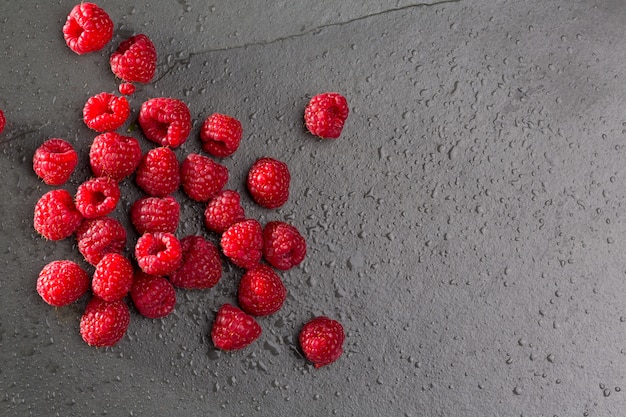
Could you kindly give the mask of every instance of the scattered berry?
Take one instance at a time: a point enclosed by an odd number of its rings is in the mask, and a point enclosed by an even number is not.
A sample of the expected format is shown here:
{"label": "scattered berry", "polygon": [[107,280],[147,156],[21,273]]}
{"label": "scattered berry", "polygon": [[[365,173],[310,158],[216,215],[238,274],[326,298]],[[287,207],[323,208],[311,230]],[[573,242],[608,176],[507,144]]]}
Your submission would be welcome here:
{"label": "scattered berry", "polygon": [[182,263],[179,268],[170,274],[169,279],[171,283],[180,288],[193,289],[207,289],[216,285],[220,279],[222,274],[222,268],[220,256],[218,249],[210,242],[201,236],[192,235],[186,237],[181,240],[182,254]]}
{"label": "scattered berry", "polygon": [[168,275],[174,271],[180,266],[182,259],[182,248],[179,240],[171,233],[156,232],[154,233],[145,233],[137,240],[135,248],[135,257],[141,270],[148,274],[155,275]]}
{"label": "scattered berry", "polygon": [[86,125],[91,129],[100,132],[112,131],[122,126],[128,118],[130,114],[130,106],[128,101],[125,97],[116,96],[107,92],[103,92],[89,98],[83,108],[83,119]]}
{"label": "scattered berry", "polygon": [[90,163],[92,171],[95,176],[108,176],[117,181],[120,181],[134,172],[141,160],[142,156],[142,152],[138,140],[128,136],[123,136],[114,132],[106,132],[95,137],[90,149]]}
{"label": "scattered berry", "polygon": [[121,43],[115,52],[110,56],[110,64],[112,72],[119,78],[128,83],[134,82],[147,83],[153,79],[156,69],[157,54],[155,46],[149,38],[143,34],[138,34],[127,39]]}
{"label": "scattered berry", "polygon": [[253,317],[247,314],[241,310],[229,304],[224,304],[219,310],[211,331],[211,337],[215,347],[222,350],[229,351],[238,350],[246,347],[260,337],[262,330],[260,326]]}
{"label": "scattered berry", "polygon": [[233,190],[223,190],[210,200],[207,205],[204,214],[204,225],[210,230],[219,234],[223,233],[231,225],[239,221],[244,220],[245,216],[244,210],[240,202],[240,197],[239,193]]}
{"label": "scattered berry", "polygon": [[163,146],[177,147],[183,144],[187,139],[192,127],[191,117],[189,109],[185,103],[177,99],[171,98],[154,98],[148,100],[142,104],[139,114],[138,121],[146,137],[151,141]]}
{"label": "scattered berry", "polygon": [[223,253],[236,265],[245,269],[250,269],[258,265],[262,256],[262,247],[263,243],[262,228],[258,221],[253,219],[243,220],[232,225],[225,230],[221,237],[221,245]]}
{"label": "scattered berry", "polygon": [[95,296],[110,302],[120,300],[126,296],[130,290],[133,280],[134,273],[132,263],[122,255],[117,253],[108,253],[102,257],[96,266],[92,281],[92,290]]}
{"label": "scattered berry", "polygon": [[139,199],[134,202],[130,209],[130,214],[131,222],[139,234],[143,234],[149,232],[160,232],[175,233],[178,226],[180,215],[180,206],[176,199],[170,195],[166,197],[144,197]]}
{"label": "scattered berry", "polygon": [[127,236],[126,230],[118,220],[110,217],[101,217],[94,219],[85,219],[78,228],[75,233],[78,249],[88,263],[94,266],[98,264],[104,255],[111,253],[116,253],[121,254],[125,248]]}
{"label": "scattered berry", "polygon": [[130,314],[128,306],[123,300],[108,302],[94,296],[87,305],[84,313],[80,321],[80,332],[84,341],[91,346],[100,347],[112,346],[119,342],[127,331],[130,319]]}
{"label": "scattered berry", "polygon": [[33,168],[36,174],[48,185],[63,185],[70,177],[78,163],[78,155],[70,143],[62,139],[56,138],[46,140],[41,146],[36,149],[33,158]]}
{"label": "scattered berry", "polygon": [[264,316],[272,314],[280,310],[287,296],[287,291],[281,279],[272,268],[266,265],[261,264],[245,272],[239,283],[238,292],[238,302],[241,307],[246,313],[257,316]]}
{"label": "scattered berry", "polygon": [[49,262],[40,272],[37,282],[37,291],[44,301],[53,306],[59,307],[67,305],[74,302],[87,292],[90,286],[90,278],[86,271],[74,262],[67,260]]}
{"label": "scattered berry", "polygon": [[4,113],[1,109],[0,112],[0,134],[2,133],[6,125],[6,118]]}
{"label": "scattered berry", "polygon": [[220,192],[227,182],[229,177],[228,169],[222,165],[205,156],[191,153],[187,156],[183,162],[181,168],[181,181],[183,189],[190,198],[196,201],[203,202],[207,201]]}
{"label": "scattered berry", "polygon": [[108,215],[114,210],[120,200],[121,194],[118,184],[115,180],[109,177],[96,177],[83,182],[77,189],[75,199],[75,203],[78,210],[84,218],[91,219]]}
{"label": "scattered berry", "polygon": [[126,82],[124,82],[119,85],[118,89],[121,95],[129,96],[131,95],[135,92],[136,88],[134,84]]}
{"label": "scattered berry", "polygon": [[200,131],[200,135],[203,150],[216,157],[227,157],[234,153],[239,147],[243,132],[241,123],[235,118],[222,114],[214,113],[205,120]]}
{"label": "scattered berry", "polygon": [[345,338],[343,327],[340,323],[325,316],[321,316],[315,318],[304,325],[299,334],[299,342],[302,350],[306,358],[313,363],[316,368],[327,365],[337,360],[341,355],[343,351],[343,345]]}
{"label": "scattered berry", "polygon": [[274,221],[266,224],[263,230],[263,256],[268,263],[279,270],[287,270],[301,263],[306,254],[306,241],[295,227],[284,222]]}
{"label": "scattered berry", "polygon": [[166,317],[173,311],[176,303],[176,293],[174,288],[170,282],[164,277],[146,274],[142,271],[138,271],[135,275],[130,294],[133,302],[139,313],[148,318],[154,319]]}
{"label": "scattered berry", "polygon": [[250,193],[255,202],[261,206],[267,208],[277,208],[283,205],[288,199],[289,195],[290,175],[288,167],[284,162],[268,157],[264,157],[259,159],[253,164],[248,173],[247,182],[247,186]]}
{"label": "scattered berry", "polygon": [[164,197],[176,191],[180,184],[180,170],[178,161],[174,152],[169,147],[160,147],[149,150],[143,157],[136,172],[135,181],[140,188],[150,196],[159,197]]}
{"label": "scattered berry", "polygon": [[312,97],[305,109],[304,116],[306,126],[310,133],[321,138],[334,139],[339,137],[349,113],[349,109],[345,97],[338,93],[324,93]]}
{"label": "scattered berry", "polygon": [[114,25],[108,14],[101,8],[95,4],[86,2],[74,6],[67,18],[62,30],[64,37],[66,43],[71,50],[80,55],[100,50],[111,40],[113,35]]}
{"label": "scattered berry", "polygon": [[61,189],[55,189],[44,194],[38,201],[35,206],[34,213],[34,227],[36,231],[46,238],[54,241],[66,238],[73,234],[80,224],[82,220],[82,215],[76,208],[72,196],[67,190]]}

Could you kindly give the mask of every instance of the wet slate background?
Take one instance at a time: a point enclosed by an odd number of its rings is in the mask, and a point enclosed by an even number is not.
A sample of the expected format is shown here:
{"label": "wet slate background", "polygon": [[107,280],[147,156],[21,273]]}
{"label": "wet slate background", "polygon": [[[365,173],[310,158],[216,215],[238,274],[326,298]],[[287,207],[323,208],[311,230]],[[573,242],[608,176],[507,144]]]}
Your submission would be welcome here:
{"label": "wet slate background", "polygon": [[[386,2],[162,1],[157,8],[146,2],[100,1],[117,25],[113,41],[102,52],[78,57],[64,45],[60,29],[74,1],[7,1],[0,12],[0,104],[9,122],[0,138],[2,194],[0,205],[2,279],[0,285],[0,415],[49,415],[382,416],[622,416],[625,408],[626,326],[625,202],[626,76],[626,3],[619,1],[444,1],[437,3]],[[106,60],[118,42],[135,33],[148,33],[160,54],[156,82],[141,87],[131,100],[134,116],[145,98],[174,96],[188,103],[195,121],[193,133],[177,155],[201,151],[197,133],[202,120],[216,110],[239,117],[244,126],[244,142],[235,156],[221,161],[230,169],[229,187],[242,191],[247,213],[263,222],[276,219],[292,222],[306,235],[310,252],[301,267],[283,274],[290,296],[279,314],[259,320],[265,333],[251,348],[233,354],[214,351],[207,335],[216,310],[224,302],[233,302],[241,271],[226,264],[222,282],[208,292],[179,291],[176,312],[164,320],[145,320],[134,311],[127,336],[114,348],[94,350],[81,341],[77,326],[88,297],[67,308],[50,308],[35,293],[36,276],[45,263],[58,259],[81,260],[73,241],[45,242],[32,228],[32,206],[49,188],[32,173],[31,157],[37,146],[50,137],[63,137],[77,148],[82,162],[65,188],[73,192],[89,175],[87,151],[94,135],[81,121],[81,109],[89,95],[118,89]],[[342,320],[347,333],[344,356],[332,366],[316,370],[302,359],[295,343],[300,325],[318,313]],[[242,187],[247,169],[256,158],[267,155],[287,161],[293,173],[291,200],[274,212],[254,206]],[[302,111],[310,95],[325,91],[340,91],[348,98],[352,111],[341,140],[325,142],[314,139],[303,128]],[[215,240],[201,225],[202,206],[176,194],[185,207],[178,235],[200,233]],[[130,180],[123,182],[124,200],[113,216],[128,224],[126,209],[141,194]],[[153,146],[134,131],[145,150]]]}

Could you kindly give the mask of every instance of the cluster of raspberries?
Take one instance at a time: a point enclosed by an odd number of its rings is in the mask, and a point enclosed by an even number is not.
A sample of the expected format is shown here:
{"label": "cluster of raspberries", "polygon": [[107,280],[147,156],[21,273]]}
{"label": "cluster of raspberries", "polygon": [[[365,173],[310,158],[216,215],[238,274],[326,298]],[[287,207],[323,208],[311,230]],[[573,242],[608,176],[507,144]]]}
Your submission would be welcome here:
{"label": "cluster of raspberries", "polygon": [[[34,228],[45,239],[56,241],[74,236],[83,259],[94,268],[92,275],[73,260],[55,260],[43,267],[37,281],[37,291],[46,303],[58,307],[73,303],[90,291],[91,296],[80,322],[80,335],[91,346],[113,346],[124,336],[130,321],[129,297],[138,312],[148,318],[162,318],[172,313],[176,303],[176,289],[208,289],[216,285],[222,276],[222,256],[243,270],[237,293],[237,305],[225,304],[219,308],[211,330],[211,340],[221,350],[236,350],[246,347],[261,336],[261,328],[256,318],[273,314],[280,310],[287,296],[287,290],[277,271],[286,271],[300,264],[306,255],[306,241],[295,226],[281,221],[271,221],[264,225],[246,216],[237,191],[225,188],[229,177],[228,168],[214,160],[232,155],[241,143],[243,129],[239,119],[215,112],[204,120],[199,135],[205,155],[191,153],[180,164],[173,149],[180,147],[190,137],[192,122],[188,106],[182,100],[162,97],[149,99],[142,104],[138,116],[138,124],[145,137],[156,145],[144,154],[137,139],[114,132],[129,119],[130,107],[127,97],[135,91],[134,83],[149,83],[155,75],[157,52],[147,35],[140,34],[125,40],[110,57],[111,70],[121,82],[118,95],[104,92],[89,98],[83,109],[83,120],[89,128],[97,132],[89,151],[89,162],[93,176],[78,186],[74,196],[62,188],[55,188],[41,196],[34,208]],[[113,24],[107,13],[94,3],[80,3],[71,11],[63,28],[66,43],[75,53],[82,54],[102,49],[112,38]],[[250,167],[247,177],[247,190],[255,203],[269,209],[281,207],[288,201],[291,176],[286,163],[270,157],[262,157]],[[345,336],[341,323],[320,315],[300,329],[299,340],[303,355],[317,367],[329,364],[340,357]],[[78,155],[69,142],[53,137],[42,143],[33,156],[33,170],[49,186],[62,186],[70,177],[78,163]],[[313,135],[323,138],[338,138],[348,115],[347,99],[337,93],[323,93],[312,98],[304,112],[305,126]],[[176,232],[180,218],[180,205],[173,195],[180,187],[190,199],[205,205],[204,224],[209,231],[219,236],[219,246],[199,234],[178,238]],[[132,175],[144,195],[132,204],[128,214],[131,223],[140,236],[134,246],[134,257],[129,259],[124,254],[127,247],[127,232],[120,221],[111,216],[122,196],[121,182]]]}

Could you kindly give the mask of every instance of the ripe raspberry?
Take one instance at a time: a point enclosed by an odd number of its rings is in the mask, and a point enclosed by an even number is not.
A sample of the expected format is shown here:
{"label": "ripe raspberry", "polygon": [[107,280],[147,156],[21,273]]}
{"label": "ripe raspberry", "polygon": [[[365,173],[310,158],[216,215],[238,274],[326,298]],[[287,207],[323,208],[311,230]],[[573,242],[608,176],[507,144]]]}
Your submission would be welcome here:
{"label": "ripe raspberry", "polygon": [[4,113],[1,109],[0,112],[0,134],[2,133],[6,125],[6,118]]}
{"label": "ripe raspberry", "polygon": [[219,310],[211,331],[211,337],[215,347],[222,350],[229,351],[243,349],[260,337],[262,330],[260,326],[252,316],[250,316],[241,310],[229,304],[224,304]]}
{"label": "ripe raspberry", "polygon": [[165,317],[173,311],[176,303],[176,293],[174,288],[170,282],[164,277],[147,274],[139,270],[135,275],[132,287],[130,292],[133,302],[139,313],[148,318],[156,319]]}
{"label": "ripe raspberry", "polygon": [[334,139],[339,137],[349,113],[349,109],[345,97],[338,93],[324,93],[312,97],[305,109],[304,116],[306,126],[310,133],[321,138]]}
{"label": "ripe raspberry", "polygon": [[306,241],[295,227],[284,222],[274,221],[266,224],[263,230],[263,256],[268,263],[279,270],[287,270],[301,263],[306,254]]}
{"label": "ripe raspberry", "polygon": [[174,152],[169,147],[160,147],[149,150],[143,157],[137,169],[135,179],[138,186],[150,196],[159,197],[164,197],[176,191],[180,184],[180,170],[178,161]]}
{"label": "ripe raspberry", "polygon": [[267,208],[277,208],[283,205],[288,199],[289,195],[290,175],[288,167],[285,163],[269,157],[265,157],[259,159],[253,164],[248,173],[247,182],[247,186],[250,193],[255,202],[261,206]]}
{"label": "ripe raspberry", "polygon": [[244,210],[240,202],[240,197],[239,193],[233,190],[223,190],[210,200],[207,205],[204,214],[204,222],[206,227],[212,231],[221,234],[231,225],[239,221],[244,220],[245,216]]}
{"label": "ripe raspberry", "polygon": [[114,25],[108,14],[96,4],[85,2],[74,6],[67,18],[62,30],[66,43],[71,50],[80,55],[100,50],[111,40],[113,35]]}
{"label": "ripe raspberry", "polygon": [[175,233],[178,226],[180,215],[180,205],[173,196],[161,197],[147,197],[141,198],[134,202],[130,209],[130,214],[131,222],[139,234],[159,232]]}
{"label": "ripe raspberry", "polygon": [[36,150],[33,157],[33,168],[36,174],[48,185],[62,185],[69,179],[75,168],[78,162],[78,155],[70,143],[62,139],[57,138],[53,138],[46,141],[40,146]]}
{"label": "ripe raspberry", "polygon": [[182,259],[182,248],[179,240],[171,233],[156,232],[154,233],[145,233],[137,240],[135,248],[135,257],[139,266],[145,273],[153,275],[168,275],[174,271],[180,266]]}
{"label": "ripe raspberry", "polygon": [[48,192],[41,197],[35,205],[34,214],[34,227],[36,231],[46,238],[54,241],[66,238],[73,234],[80,224],[82,220],[82,216],[75,206],[72,196],[67,190],[61,189],[56,189]]}
{"label": "ripe raspberry", "polygon": [[306,358],[313,363],[316,368],[327,365],[337,360],[341,355],[343,351],[343,345],[345,338],[343,327],[340,323],[325,316],[321,316],[313,319],[304,325],[299,334],[299,342],[302,350]]}
{"label": "ripe raspberry", "polygon": [[196,201],[203,202],[207,201],[220,192],[227,182],[229,177],[228,169],[224,166],[217,163],[208,157],[192,153],[187,156],[183,162],[181,168],[181,181],[183,189],[190,198]]}
{"label": "ripe raspberry", "polygon": [[126,98],[122,96],[116,96],[107,92],[103,92],[89,98],[85,104],[83,110],[83,119],[86,125],[91,129],[100,132],[112,131],[122,126],[126,121],[130,114],[130,105]]}
{"label": "ripe raspberry", "polygon": [[102,257],[96,266],[92,281],[92,290],[94,295],[104,300],[110,302],[120,300],[126,296],[130,290],[133,280],[134,271],[131,262],[121,254],[115,253],[108,253]]}
{"label": "ripe raspberry", "polygon": [[236,223],[232,225],[222,234],[221,241],[222,252],[236,265],[245,269],[250,269],[258,265],[262,256],[262,247],[263,243],[262,228],[258,221],[252,219],[248,219]]}
{"label": "ripe raspberry", "polygon": [[155,46],[147,36],[143,34],[139,34],[129,38],[122,42],[114,53],[110,56],[110,64],[112,72],[118,77],[126,82],[134,82],[147,83],[151,81],[154,76],[156,69],[157,54]]}
{"label": "ripe raspberry", "polygon": [[260,264],[258,266],[245,272],[239,283],[238,290],[238,301],[240,306],[246,313],[257,316],[264,316],[272,314],[280,310],[287,296],[287,290],[280,278],[273,269],[266,265]]}
{"label": "ripe raspberry", "polygon": [[227,157],[234,153],[239,147],[243,132],[241,123],[235,118],[222,114],[214,113],[205,120],[200,131],[200,136],[202,143],[203,150],[216,157]]}
{"label": "ripe raspberry", "polygon": [[122,300],[110,302],[105,301],[97,297],[93,297],[87,305],[84,313],[80,321],[80,332],[84,341],[91,346],[100,347],[112,346],[119,342],[127,331],[130,319],[130,312],[127,304]]}
{"label": "ripe raspberry", "polygon": [[75,199],[75,203],[78,210],[85,218],[90,219],[105,216],[112,212],[115,208],[120,199],[121,193],[117,182],[113,179],[109,177],[96,177],[83,182],[77,189]]}
{"label": "ripe raspberry", "polygon": [[141,160],[142,156],[142,152],[138,140],[128,136],[123,136],[114,132],[106,132],[95,137],[90,149],[90,163],[92,171],[95,176],[108,176],[117,181],[120,181],[134,172]]}
{"label": "ripe raspberry", "polygon": [[76,231],[75,235],[77,240],[78,250],[84,257],[87,262],[94,266],[98,264],[104,255],[111,253],[116,253],[121,254],[125,248],[127,236],[126,231],[122,224],[116,219],[108,217],[102,217],[95,219],[87,219],[83,221]]}
{"label": "ripe raspberry", "polygon": [[201,236],[192,236],[185,237],[181,240],[182,254],[182,263],[180,267],[170,274],[169,279],[171,283],[178,287],[188,289],[207,289],[216,285],[220,279],[222,274],[222,266],[219,251],[213,244]]}
{"label": "ripe raspberry", "polygon": [[61,307],[73,303],[88,291],[90,284],[90,277],[77,263],[67,260],[60,261],[53,261],[49,263],[43,268],[39,274],[37,282],[37,291],[44,301],[52,306]]}
{"label": "ripe raspberry", "polygon": [[183,144],[187,139],[192,127],[190,111],[186,104],[178,99],[170,98],[152,98],[143,103],[140,109],[138,120],[142,130],[148,139],[162,146],[169,146],[173,148],[177,147]]}
{"label": "ripe raspberry", "polygon": [[121,95],[129,96],[131,95],[135,92],[136,88],[133,83],[124,82],[119,85],[118,89]]}

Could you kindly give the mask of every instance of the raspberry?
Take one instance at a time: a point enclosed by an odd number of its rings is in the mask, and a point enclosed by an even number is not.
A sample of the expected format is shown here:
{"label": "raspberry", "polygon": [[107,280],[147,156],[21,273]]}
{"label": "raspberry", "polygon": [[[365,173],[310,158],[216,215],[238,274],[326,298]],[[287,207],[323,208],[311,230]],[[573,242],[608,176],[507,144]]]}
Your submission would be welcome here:
{"label": "raspberry", "polygon": [[164,147],[160,147],[149,150],[143,157],[137,169],[135,179],[138,186],[150,196],[159,197],[164,197],[176,191],[180,184],[180,173],[179,164],[176,155],[170,148]]}
{"label": "raspberry", "polygon": [[187,156],[183,162],[181,168],[181,181],[183,189],[190,198],[196,201],[205,202],[220,192],[227,182],[229,177],[228,169],[224,166],[217,163],[208,157],[192,153]]}
{"label": "raspberry", "polygon": [[178,226],[180,215],[180,205],[173,196],[161,197],[146,197],[136,200],[130,208],[130,214],[131,222],[139,234],[143,234],[149,232],[161,232],[174,233]]}
{"label": "raspberry", "polygon": [[118,343],[122,338],[126,332],[130,321],[130,312],[127,304],[122,300],[110,302],[105,301],[97,297],[93,297],[86,306],[84,313],[80,321],[80,332],[84,341],[91,346],[100,347],[112,346]]}
{"label": "raspberry", "polygon": [[86,125],[91,129],[100,132],[112,131],[122,126],[126,121],[130,114],[130,105],[126,98],[122,96],[120,97],[106,92],[102,92],[89,98],[83,108],[83,119]]}
{"label": "raspberry", "polygon": [[145,273],[153,275],[168,275],[180,266],[182,259],[182,248],[178,239],[171,233],[156,232],[154,233],[145,233],[137,240],[135,248],[135,257],[139,266]]}
{"label": "raspberry", "polygon": [[245,216],[244,210],[240,202],[240,197],[239,193],[233,190],[223,190],[210,200],[207,205],[204,214],[204,223],[207,228],[212,231],[221,234],[231,225],[239,221],[244,220]]}
{"label": "raspberry", "polygon": [[152,98],[143,103],[140,109],[138,120],[142,130],[147,138],[151,141],[163,146],[177,147],[183,144],[187,139],[192,127],[190,111],[185,103],[177,99],[171,98]]}
{"label": "raspberry", "polygon": [[349,109],[345,97],[338,93],[324,93],[312,97],[305,109],[304,114],[305,124],[310,133],[321,138],[334,139],[339,137],[349,113]]}
{"label": "raspberry", "polygon": [[79,265],[74,262],[67,260],[49,262],[40,272],[37,282],[37,291],[44,301],[53,306],[60,307],[70,304],[74,302],[87,292],[90,286],[90,276]]}
{"label": "raspberry", "polygon": [[108,253],[102,257],[96,266],[92,281],[92,290],[95,296],[110,302],[120,300],[126,296],[130,290],[133,280],[134,271],[131,262],[119,253]]}
{"label": "raspberry", "polygon": [[253,164],[248,173],[247,182],[247,187],[254,201],[261,206],[267,208],[277,208],[283,205],[288,199],[289,195],[290,175],[288,167],[284,162],[268,157],[264,157],[259,159]]}
{"label": "raspberry", "polygon": [[294,226],[280,221],[274,221],[266,224],[263,230],[263,256],[268,263],[279,270],[287,270],[301,263],[306,254],[306,244],[305,240]]}
{"label": "raspberry", "polygon": [[135,91],[136,87],[131,83],[124,82],[126,83],[121,83],[118,88],[119,92],[123,95],[128,96],[132,95]]}
{"label": "raspberry", "polygon": [[216,157],[227,157],[234,153],[239,147],[243,132],[241,123],[235,118],[222,114],[214,113],[205,120],[200,131],[200,135],[203,150]]}
{"label": "raspberry", "polygon": [[95,137],[90,149],[90,163],[92,171],[95,176],[108,176],[117,181],[120,181],[134,172],[141,160],[142,156],[142,152],[138,140],[128,136],[123,136],[114,132],[106,132]]}
{"label": "raspberry", "polygon": [[4,113],[1,109],[0,112],[0,134],[2,133],[6,125],[6,118]]}
{"label": "raspberry", "polygon": [[154,76],[156,69],[157,54],[155,46],[149,38],[143,34],[138,34],[120,43],[117,49],[110,57],[110,64],[112,72],[121,79],[126,82],[134,82],[147,83],[151,81]]}
{"label": "raspberry", "polygon": [[116,219],[108,217],[100,217],[102,218],[84,220],[78,228],[75,234],[79,251],[84,257],[87,262],[94,266],[98,264],[104,255],[111,253],[116,253],[121,254],[125,248],[127,236],[126,231],[122,224]]}
{"label": "raspberry", "polygon": [[253,317],[247,314],[241,310],[229,304],[224,304],[219,309],[214,323],[211,330],[211,337],[215,347],[222,350],[231,351],[242,349],[246,347],[260,337],[262,330],[260,326]]}
{"label": "raspberry", "polygon": [[170,282],[164,277],[147,274],[139,270],[135,275],[132,287],[130,292],[132,300],[139,313],[148,318],[156,319],[165,317],[173,311],[176,303],[176,293],[174,288]]}
{"label": "raspberry", "polygon": [[280,277],[268,266],[260,264],[258,266],[245,272],[239,283],[238,292],[238,301],[240,306],[246,313],[257,316],[264,316],[272,314],[280,310],[287,296],[287,291]]}
{"label": "raspberry", "polygon": [[115,208],[120,199],[121,193],[117,182],[113,179],[109,177],[98,177],[87,180],[78,187],[75,198],[76,207],[83,217],[89,219],[105,216],[112,212]]}
{"label": "raspberry", "polygon": [[304,325],[299,334],[299,343],[306,358],[313,363],[316,368],[327,365],[337,360],[341,355],[343,351],[343,345],[345,338],[343,327],[340,323],[325,316],[320,316],[313,319]]}
{"label": "raspberry", "polygon": [[38,201],[35,206],[34,213],[34,227],[36,231],[46,238],[54,241],[66,238],[73,234],[80,224],[82,220],[82,215],[76,208],[72,196],[67,190],[61,189],[55,189],[44,194]]}
{"label": "raspberry", "polygon": [[221,237],[221,245],[223,253],[236,265],[245,269],[250,269],[254,267],[259,263],[262,256],[262,247],[263,243],[262,228],[258,221],[253,219],[248,219],[235,223],[226,229]]}
{"label": "raspberry", "polygon": [[201,236],[196,236],[192,235],[186,237],[181,240],[182,254],[183,257],[181,266],[169,275],[170,282],[176,286],[181,288],[192,289],[207,289],[216,285],[220,279],[222,274],[222,268],[220,256],[218,249],[210,242]]}
{"label": "raspberry", "polygon": [[70,177],[78,163],[78,155],[70,143],[62,139],[57,138],[53,138],[46,141],[38,147],[33,156],[33,168],[36,174],[48,185],[63,185]]}
{"label": "raspberry", "polygon": [[113,35],[114,25],[108,14],[96,4],[86,2],[74,6],[67,18],[62,30],[66,43],[71,50],[80,55],[100,50],[111,40]]}

